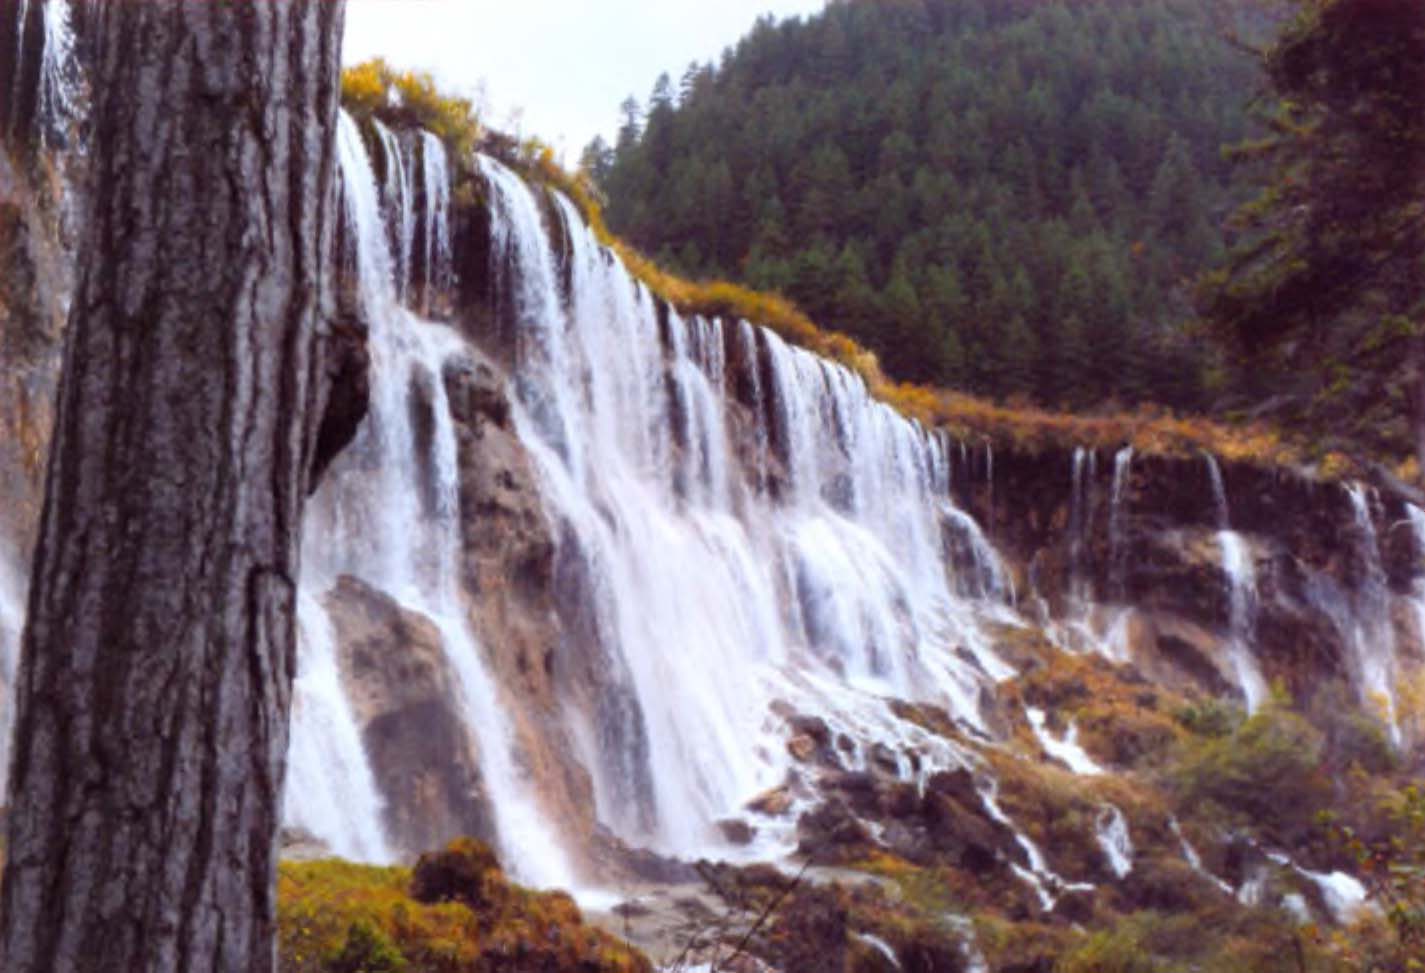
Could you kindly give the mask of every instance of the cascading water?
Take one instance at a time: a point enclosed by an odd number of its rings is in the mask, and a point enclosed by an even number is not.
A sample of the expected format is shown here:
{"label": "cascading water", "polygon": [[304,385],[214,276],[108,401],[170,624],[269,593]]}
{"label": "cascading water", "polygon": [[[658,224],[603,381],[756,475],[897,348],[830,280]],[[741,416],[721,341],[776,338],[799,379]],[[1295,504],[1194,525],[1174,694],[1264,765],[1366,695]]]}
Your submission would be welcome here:
{"label": "cascading water", "polygon": [[1126,877],[1133,869],[1134,849],[1127,821],[1122,811],[1116,806],[1109,804],[1100,809],[1096,829],[1096,839],[1112,872],[1120,880]]}
{"label": "cascading water", "polygon": [[1412,504],[1407,504],[1406,509],[1416,555],[1416,575],[1413,581],[1411,600],[1416,622],[1416,632],[1417,644],[1425,648],[1425,510]]}
{"label": "cascading water", "polygon": [[334,631],[330,620],[310,589],[299,592],[298,621],[299,648],[284,821],[324,840],[335,854],[355,861],[386,862],[393,858],[381,828],[382,802],[341,682]]}
{"label": "cascading water", "polygon": [[1078,727],[1070,722],[1063,739],[1056,739],[1047,727],[1047,716],[1042,710],[1031,707],[1026,710],[1026,716],[1035,735],[1045,753],[1067,766],[1072,773],[1080,775],[1100,775],[1106,772],[1078,743]]}
{"label": "cascading water", "polygon": [[[566,302],[540,207],[526,183],[491,159],[479,162],[491,190],[495,265],[511,275],[503,288],[517,323],[517,426],[540,471],[547,508],[562,532],[560,558],[575,589],[562,594],[589,612],[579,643],[566,651],[599,659],[600,703],[569,707],[572,732],[593,775],[600,818],[630,839],[689,855],[715,840],[712,824],[786,776],[787,764],[770,706],[775,699],[901,743],[884,697],[935,699],[970,726],[982,727],[979,691],[1012,671],[993,655],[978,620],[1001,603],[962,596],[961,591],[1009,596],[1003,571],[982,533],[949,503],[949,460],[943,442],[871,398],[860,378],[756,327],[659,313],[651,297],[601,248],[567,199],[554,198],[569,250]],[[956,572],[945,556],[946,538],[981,550]],[[733,423],[752,426],[750,456],[733,453]],[[734,377],[733,357],[752,365]]]}
{"label": "cascading water", "polygon": [[1356,603],[1346,632],[1354,657],[1361,693],[1367,701],[1378,706],[1390,730],[1393,742],[1399,747],[1402,738],[1397,719],[1395,692],[1396,666],[1396,641],[1389,608],[1390,595],[1367,489],[1358,483],[1346,488],[1353,515],[1356,555],[1361,576],[1355,588]]}
{"label": "cascading water", "polygon": [[[513,872],[532,884],[572,886],[573,872],[518,767],[513,733],[504,716],[507,711],[471,629],[459,585],[459,487],[455,434],[442,378],[445,364],[464,354],[464,342],[448,329],[417,318],[397,302],[387,223],[382,214],[373,172],[356,125],[345,113],[340,120],[338,149],[363,311],[370,324],[369,344],[372,366],[370,418],[352,452],[376,456],[374,483],[359,470],[336,470],[316,496],[305,539],[304,592],[313,592],[339,574],[353,574],[386,591],[406,608],[429,617],[441,633],[444,650],[459,683],[467,726],[478,742],[499,843]],[[311,725],[323,702],[336,702],[317,691],[323,682],[321,605],[314,595],[302,600],[311,678],[305,697],[301,680],[293,736],[293,780],[326,780],[292,796],[291,814],[302,821],[334,822],[329,810],[312,812],[303,806],[343,786],[331,779],[339,766],[365,766],[364,756],[347,749],[338,761],[307,767],[303,760],[320,749],[310,738],[322,730]],[[448,218],[425,212],[430,257],[449,252]],[[424,393],[429,433],[423,437],[416,431],[412,395],[417,388]],[[443,179],[444,155],[427,145],[423,149],[429,179]],[[446,204],[449,194],[426,186],[426,206]],[[398,227],[412,226],[414,218],[405,213],[393,214]],[[344,729],[336,740],[355,741],[354,728]],[[382,139],[387,152],[399,148],[397,141]],[[405,165],[400,158],[387,158],[388,167]]]}
{"label": "cascading water", "polygon": [[70,128],[81,113],[82,87],[80,70],[74,55],[75,38],[72,23],[72,12],[69,0],[21,0],[13,14],[18,28],[11,77],[6,80],[8,97],[13,97],[26,73],[25,62],[31,3],[41,3],[39,14],[41,37],[38,43],[40,58],[36,96],[36,119],[39,136],[46,143],[56,143],[63,147],[70,133]]}
{"label": "cascading water", "polygon": [[423,299],[425,308],[429,311],[435,294],[448,290],[452,281],[453,251],[451,242],[449,219],[451,180],[447,155],[443,142],[431,132],[421,130],[419,134],[421,173],[420,186],[423,204],[423,253],[424,282]]}
{"label": "cascading water", "polygon": [[1060,895],[1066,892],[1092,891],[1094,886],[1084,883],[1071,883],[1054,872],[1036,843],[1018,827],[998,804],[998,784],[992,779],[985,779],[979,783],[979,795],[986,812],[991,818],[1011,831],[1017,843],[1024,852],[1029,863],[1028,869],[1011,861],[1011,869],[1018,878],[1034,890],[1044,911],[1052,911]]}
{"label": "cascading water", "polygon": [[1230,885],[1206,869],[1199,854],[1183,832],[1180,823],[1175,816],[1169,819],[1170,828],[1179,841],[1181,851],[1184,859],[1193,870],[1207,878],[1223,892],[1228,895],[1233,895],[1234,891]]}
{"label": "cascading water", "polygon": [[1121,603],[1126,599],[1127,545],[1125,521],[1128,483],[1131,472],[1134,449],[1128,445],[1115,454],[1109,514],[1110,578],[1110,597]]}
{"label": "cascading water", "polygon": [[20,572],[9,562],[9,548],[0,544],[0,794],[4,794],[8,781],[10,747],[14,718],[15,680],[18,672],[21,636],[24,622],[25,594]]}
{"label": "cascading water", "polygon": [[1221,553],[1223,574],[1227,587],[1229,606],[1228,651],[1237,684],[1244,696],[1249,714],[1255,712],[1267,698],[1269,690],[1252,650],[1256,630],[1257,598],[1256,571],[1251,551],[1243,537],[1231,529],[1229,503],[1220,466],[1211,454],[1204,454],[1213,496],[1218,527],[1217,540]]}
{"label": "cascading water", "polygon": [[398,298],[404,303],[409,299],[416,217],[415,194],[410,171],[398,136],[377,119],[373,119],[373,127],[382,148],[384,178],[381,185],[381,205],[384,212],[392,214],[395,218],[389,220],[391,245],[389,249],[394,263],[395,284]]}

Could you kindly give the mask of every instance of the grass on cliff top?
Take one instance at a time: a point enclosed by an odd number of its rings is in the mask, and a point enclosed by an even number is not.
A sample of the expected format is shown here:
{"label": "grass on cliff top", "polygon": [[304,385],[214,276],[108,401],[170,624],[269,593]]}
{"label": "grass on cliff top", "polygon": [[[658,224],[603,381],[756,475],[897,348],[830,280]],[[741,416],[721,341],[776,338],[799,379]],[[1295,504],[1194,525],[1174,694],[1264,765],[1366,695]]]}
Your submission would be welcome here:
{"label": "grass on cliff top", "polygon": [[[379,59],[345,70],[343,77],[343,101],[356,118],[375,116],[395,127],[422,126],[441,137],[464,170],[476,147],[490,151],[529,177],[563,192],[577,205],[597,238],[617,254],[631,274],[682,314],[741,319],[770,328],[787,341],[842,364],[862,377],[873,396],[928,427],[943,428],[960,439],[984,438],[1032,452],[1048,448],[1116,449],[1129,444],[1142,454],[1184,456],[1207,450],[1225,460],[1268,466],[1299,465],[1305,453],[1267,424],[1225,424],[1200,417],[1178,416],[1155,406],[1087,415],[1060,413],[1020,403],[1003,404],[950,390],[893,381],[882,372],[876,355],[846,335],[820,327],[788,298],[723,280],[690,280],[671,274],[608,229],[598,191],[584,173],[563,169],[551,148],[534,138],[520,143],[485,131],[470,100],[441,94],[428,74],[397,71]],[[1337,453],[1318,458],[1320,474],[1332,479],[1352,472],[1351,462]]]}

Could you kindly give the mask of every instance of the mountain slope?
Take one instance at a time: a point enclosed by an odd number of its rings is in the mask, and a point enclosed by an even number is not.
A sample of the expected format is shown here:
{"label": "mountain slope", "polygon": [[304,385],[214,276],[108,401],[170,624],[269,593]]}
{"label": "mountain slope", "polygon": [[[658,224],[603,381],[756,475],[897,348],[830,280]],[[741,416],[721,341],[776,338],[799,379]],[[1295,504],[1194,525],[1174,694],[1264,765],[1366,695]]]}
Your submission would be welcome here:
{"label": "mountain slope", "polygon": [[1202,403],[1209,360],[1180,333],[1188,311],[1181,284],[1222,252],[1220,221],[1233,200],[1232,174],[1219,149],[1247,135],[1246,101],[1257,80],[1253,60],[1224,39],[1239,17],[1233,3],[1157,2],[1002,3],[996,0],[856,0],[832,4],[821,16],[778,24],[766,18],[716,66],[689,68],[676,95],[665,77],[655,88],[645,117],[631,101],[617,147],[591,145],[584,163],[608,194],[611,227],[663,261],[693,275],[724,275],[787,294],[817,319],[872,346],[894,376],[1082,407],[1112,397],[1194,407]]}

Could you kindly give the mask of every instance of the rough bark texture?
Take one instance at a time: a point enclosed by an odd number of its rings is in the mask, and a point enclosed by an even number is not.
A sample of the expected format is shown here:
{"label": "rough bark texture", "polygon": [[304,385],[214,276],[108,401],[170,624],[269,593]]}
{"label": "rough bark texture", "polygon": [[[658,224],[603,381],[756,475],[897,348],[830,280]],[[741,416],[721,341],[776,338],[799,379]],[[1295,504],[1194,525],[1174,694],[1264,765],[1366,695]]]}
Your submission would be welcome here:
{"label": "rough bark texture", "polygon": [[9,973],[89,971],[211,971],[261,973],[274,969],[275,859],[295,655],[294,605],[300,518],[331,374],[326,362],[335,210],[334,136],[343,2],[309,0],[256,3],[116,2],[86,5],[93,30],[94,105],[90,209],[80,258],[81,278],[70,325],[24,644],[0,934],[0,968]]}
{"label": "rough bark texture", "polygon": [[0,12],[0,135],[10,136],[27,131],[34,121],[39,89],[39,75],[43,45],[43,0],[7,0]]}

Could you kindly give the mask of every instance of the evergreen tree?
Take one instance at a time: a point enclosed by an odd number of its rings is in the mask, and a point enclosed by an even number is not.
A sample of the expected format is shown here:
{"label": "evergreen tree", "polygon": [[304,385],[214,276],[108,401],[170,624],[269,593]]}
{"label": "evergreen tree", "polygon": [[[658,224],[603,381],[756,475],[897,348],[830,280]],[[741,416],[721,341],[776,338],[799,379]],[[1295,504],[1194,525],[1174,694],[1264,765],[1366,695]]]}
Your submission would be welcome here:
{"label": "evergreen tree", "polygon": [[[1221,146],[1249,135],[1245,100],[1260,74],[1251,56],[1223,39],[1222,23],[1251,8],[1252,0],[1159,0],[1153,3],[1008,3],[998,0],[841,0],[806,20],[763,20],[714,67],[687,67],[675,103],[666,77],[655,85],[646,122],[630,102],[610,168],[589,167],[609,195],[609,224],[649,253],[667,252],[691,275],[731,274],[754,286],[778,287],[820,321],[844,329],[879,353],[893,376],[967,385],[976,392],[1091,404],[1102,399],[1161,395],[1143,368],[1165,356],[1177,368],[1169,405],[1202,406],[1201,356],[1178,336],[1194,314],[1175,294],[1224,246],[1220,218],[1238,198],[1241,175],[1217,162]],[[1090,363],[1085,349],[1110,342]]]}

